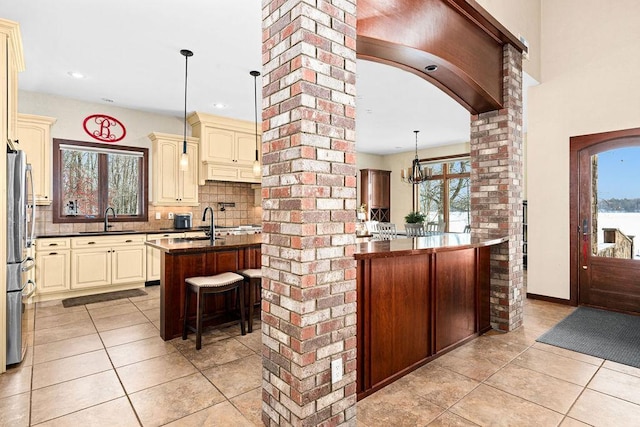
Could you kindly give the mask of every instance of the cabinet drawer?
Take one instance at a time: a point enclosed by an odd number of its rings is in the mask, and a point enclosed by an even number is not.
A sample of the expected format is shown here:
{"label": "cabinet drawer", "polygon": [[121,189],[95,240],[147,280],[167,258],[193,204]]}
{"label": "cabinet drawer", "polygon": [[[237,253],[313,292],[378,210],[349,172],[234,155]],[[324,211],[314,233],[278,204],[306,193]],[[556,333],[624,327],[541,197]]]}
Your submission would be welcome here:
{"label": "cabinet drawer", "polygon": [[134,235],[103,236],[80,237],[71,239],[71,248],[86,248],[107,246],[128,245],[139,245],[144,243],[146,235],[142,234],[138,234]]}
{"label": "cabinet drawer", "polygon": [[70,238],[37,238],[36,241],[36,250],[39,251],[53,249],[70,249]]}

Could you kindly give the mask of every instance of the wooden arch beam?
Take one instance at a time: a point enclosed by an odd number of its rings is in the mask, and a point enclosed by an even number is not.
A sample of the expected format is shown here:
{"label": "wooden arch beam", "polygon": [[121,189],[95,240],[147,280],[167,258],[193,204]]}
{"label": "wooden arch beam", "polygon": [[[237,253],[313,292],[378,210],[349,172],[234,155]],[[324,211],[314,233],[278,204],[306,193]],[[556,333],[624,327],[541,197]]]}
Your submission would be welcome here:
{"label": "wooden arch beam", "polygon": [[[427,80],[449,94],[473,114],[502,109],[503,46],[509,42],[521,52],[527,50],[525,46],[473,0],[359,0],[357,24],[357,57],[395,66],[411,72]],[[426,67],[436,64],[437,70],[428,73]]]}

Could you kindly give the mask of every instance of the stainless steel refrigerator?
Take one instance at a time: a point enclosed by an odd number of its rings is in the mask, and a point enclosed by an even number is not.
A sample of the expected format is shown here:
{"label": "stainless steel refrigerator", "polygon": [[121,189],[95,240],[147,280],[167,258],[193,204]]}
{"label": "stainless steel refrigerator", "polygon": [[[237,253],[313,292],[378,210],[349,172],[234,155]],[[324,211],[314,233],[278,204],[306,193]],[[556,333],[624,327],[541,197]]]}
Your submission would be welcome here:
{"label": "stainless steel refrigerator", "polygon": [[[25,308],[29,298],[35,292],[36,286],[33,280],[28,279],[28,273],[35,265],[34,259],[27,256],[27,250],[33,244],[35,221],[35,200],[31,167],[26,161],[26,156],[24,151],[8,151],[7,156],[7,278],[7,365],[15,364],[22,361],[26,351],[27,315]],[[32,200],[28,200],[30,192]]]}

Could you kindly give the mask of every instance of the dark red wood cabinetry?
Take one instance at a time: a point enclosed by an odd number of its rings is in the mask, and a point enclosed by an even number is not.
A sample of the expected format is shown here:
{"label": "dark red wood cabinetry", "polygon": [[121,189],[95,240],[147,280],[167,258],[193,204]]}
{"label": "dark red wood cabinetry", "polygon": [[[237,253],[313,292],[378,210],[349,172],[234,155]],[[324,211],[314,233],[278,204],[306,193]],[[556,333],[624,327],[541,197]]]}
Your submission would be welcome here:
{"label": "dark red wood cabinetry", "polygon": [[389,222],[391,217],[390,212],[390,171],[371,169],[361,169],[361,202],[367,205],[368,219],[374,221]]}
{"label": "dark red wood cabinetry", "polygon": [[[147,244],[162,251],[161,271],[160,322],[160,334],[163,339],[168,340],[181,336],[184,316],[185,286],[185,278],[211,275],[224,272],[235,272],[241,269],[261,268],[261,235],[250,235],[248,236],[228,236],[211,244],[207,241],[188,241],[188,239],[166,239],[148,242]],[[220,315],[218,320],[212,320],[213,324],[222,323],[234,319],[237,301],[224,295],[207,296],[205,303],[205,312],[209,314]],[[195,298],[191,298],[188,314],[191,318],[195,318],[196,306]],[[249,296],[247,292],[244,303],[248,306]],[[257,301],[261,300],[259,290],[256,290]]]}
{"label": "dark red wood cabinetry", "polygon": [[[358,398],[365,397],[418,367],[490,329],[490,263],[490,246],[468,244],[458,248],[445,247],[418,249],[420,238],[412,239],[399,239],[388,244],[401,247],[397,252],[389,251],[385,243],[364,244],[368,251],[356,253],[357,267],[357,390]],[[376,245],[382,249],[376,252]]]}

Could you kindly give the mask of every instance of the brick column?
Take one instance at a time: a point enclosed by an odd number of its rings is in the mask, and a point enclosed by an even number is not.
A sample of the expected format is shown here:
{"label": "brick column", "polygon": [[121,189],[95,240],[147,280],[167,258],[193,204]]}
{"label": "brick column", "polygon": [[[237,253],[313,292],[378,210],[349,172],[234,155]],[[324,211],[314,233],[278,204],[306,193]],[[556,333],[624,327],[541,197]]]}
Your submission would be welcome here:
{"label": "brick column", "polygon": [[[316,426],[355,425],[356,383],[356,272],[353,254],[355,246],[356,173],[355,162],[355,68],[356,9],[355,0],[332,2],[311,2],[300,0],[263,0],[263,244],[262,248],[263,296],[262,310],[263,370],[263,422],[267,425]],[[330,361],[341,359],[344,368],[342,380],[332,384]]]}
{"label": "brick column", "polygon": [[471,225],[474,232],[484,237],[509,236],[509,241],[493,248],[491,256],[491,321],[494,328],[507,331],[513,330],[521,325],[523,320],[523,297],[522,238],[523,163],[522,152],[522,55],[510,45],[505,45],[503,53],[503,109],[471,116],[470,154],[472,167],[471,172]]}

